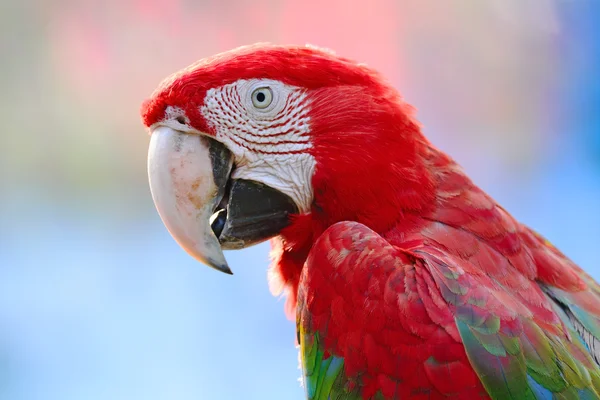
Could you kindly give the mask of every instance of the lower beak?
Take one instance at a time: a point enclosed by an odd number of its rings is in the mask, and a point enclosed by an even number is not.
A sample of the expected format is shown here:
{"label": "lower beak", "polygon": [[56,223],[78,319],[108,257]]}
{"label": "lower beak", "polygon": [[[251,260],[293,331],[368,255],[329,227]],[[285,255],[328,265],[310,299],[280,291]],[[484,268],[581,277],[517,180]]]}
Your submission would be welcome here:
{"label": "lower beak", "polygon": [[299,212],[296,205],[288,196],[270,187],[255,181],[231,179],[233,164],[231,152],[222,144],[208,137],[180,132],[167,127],[160,127],[152,131],[148,159],[149,182],[154,202],[164,224],[180,246],[196,259],[222,272],[232,274],[221,249],[240,249],[263,241],[278,234],[289,222],[289,215]]}

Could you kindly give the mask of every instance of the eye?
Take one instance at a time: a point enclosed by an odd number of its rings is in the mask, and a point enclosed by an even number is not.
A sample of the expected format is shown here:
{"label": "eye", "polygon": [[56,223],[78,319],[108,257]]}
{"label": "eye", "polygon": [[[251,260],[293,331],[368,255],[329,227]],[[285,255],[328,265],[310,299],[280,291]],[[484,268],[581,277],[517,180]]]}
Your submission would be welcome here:
{"label": "eye", "polygon": [[259,109],[263,109],[268,107],[272,103],[273,97],[272,90],[268,87],[261,87],[256,89],[252,93],[252,102],[254,106]]}

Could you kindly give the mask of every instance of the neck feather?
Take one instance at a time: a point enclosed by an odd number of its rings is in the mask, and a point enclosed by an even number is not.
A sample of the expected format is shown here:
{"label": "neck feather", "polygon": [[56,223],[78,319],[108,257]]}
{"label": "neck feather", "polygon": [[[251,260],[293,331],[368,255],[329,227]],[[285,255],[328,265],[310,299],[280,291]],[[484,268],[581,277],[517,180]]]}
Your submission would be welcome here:
{"label": "neck feather", "polygon": [[[380,136],[379,146],[368,148],[365,138],[357,138],[358,135],[346,135],[343,145],[339,142],[329,145],[327,137],[316,147],[315,156],[317,162],[316,171],[313,179],[314,199],[310,213],[294,216],[291,224],[272,240],[270,279],[272,292],[277,295],[283,292],[287,294],[286,313],[291,319],[295,314],[297,289],[304,264],[313,244],[328,227],[340,221],[357,221],[384,235],[392,229],[397,234],[416,230],[426,222],[424,218],[435,212],[438,181],[444,174],[439,172],[453,162],[447,156],[430,145],[421,134],[418,125],[407,117],[399,126],[403,131],[389,132],[390,137]],[[406,140],[395,139],[393,135],[409,134],[418,139],[407,144]],[[357,148],[361,151],[341,156],[344,147]]]}

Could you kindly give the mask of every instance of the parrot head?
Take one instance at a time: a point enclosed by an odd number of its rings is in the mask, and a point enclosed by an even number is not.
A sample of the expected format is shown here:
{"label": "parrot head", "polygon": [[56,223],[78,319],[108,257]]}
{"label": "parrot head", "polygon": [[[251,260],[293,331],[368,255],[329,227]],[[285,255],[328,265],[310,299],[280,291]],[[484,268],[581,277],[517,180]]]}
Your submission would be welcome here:
{"label": "parrot head", "polygon": [[221,250],[244,248],[295,229],[307,236],[318,234],[335,222],[350,220],[360,222],[381,233],[432,203],[433,178],[426,154],[430,146],[421,133],[410,106],[403,102],[398,92],[375,71],[366,66],[314,47],[258,44],[240,48],[202,60],[174,74],[163,81],[142,107],[142,118],[151,135],[148,161],[149,179],[153,200],[164,223],[177,242],[191,255],[200,261],[223,272],[231,273]]}

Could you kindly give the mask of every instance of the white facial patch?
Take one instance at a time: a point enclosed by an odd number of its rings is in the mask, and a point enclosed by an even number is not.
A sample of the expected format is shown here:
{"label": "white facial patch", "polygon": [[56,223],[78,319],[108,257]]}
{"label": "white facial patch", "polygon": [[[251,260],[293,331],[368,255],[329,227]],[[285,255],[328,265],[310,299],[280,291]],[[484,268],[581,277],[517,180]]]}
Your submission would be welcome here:
{"label": "white facial patch", "polygon": [[230,84],[208,90],[203,105],[200,110],[207,122],[216,132],[216,139],[225,144],[234,155],[236,167],[232,177],[239,179],[247,179],[261,182],[288,195],[295,201],[301,212],[309,212],[313,197],[311,181],[314,170],[315,161],[308,151],[312,146],[309,135],[310,129],[309,107],[305,93],[302,89],[273,80],[262,79],[239,80]]}

